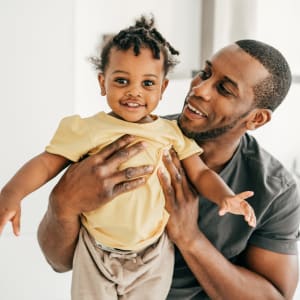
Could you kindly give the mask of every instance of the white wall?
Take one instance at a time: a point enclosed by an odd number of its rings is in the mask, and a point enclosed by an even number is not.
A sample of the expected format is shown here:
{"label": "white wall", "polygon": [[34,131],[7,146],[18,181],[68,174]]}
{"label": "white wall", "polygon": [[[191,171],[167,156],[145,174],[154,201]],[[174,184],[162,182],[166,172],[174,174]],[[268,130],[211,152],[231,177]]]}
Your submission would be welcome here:
{"label": "white wall", "polygon": [[279,48],[287,58],[291,65],[292,70],[294,74],[300,74],[300,61],[299,57],[300,49],[300,42],[298,37],[300,22],[299,15],[300,17],[300,1],[296,0],[287,0],[283,1],[279,0],[271,0],[257,1],[257,32],[258,38]]}
{"label": "white wall", "polygon": [[229,43],[233,42],[237,40],[256,36],[257,28],[257,3],[260,0],[214,0],[215,4],[214,32],[213,46],[214,52],[225,46]]}
{"label": "white wall", "polygon": [[[29,0],[25,1],[17,0],[0,0],[0,36],[1,41],[0,54],[0,97],[1,101],[0,120],[0,135],[1,139],[0,156],[1,173],[0,178],[0,187],[6,182],[25,161],[43,150],[61,117],[74,111],[73,40],[74,24],[72,0]],[[22,223],[22,234],[20,238],[12,237],[10,226],[6,228],[5,232],[0,238],[0,298],[7,300],[29,299],[66,300],[66,294],[62,296],[69,286],[63,279],[68,275],[60,277],[51,270],[44,260],[36,242],[36,231],[38,223],[47,205],[48,194],[53,183],[50,184],[32,195],[24,201]],[[55,283],[59,290],[54,288]]]}

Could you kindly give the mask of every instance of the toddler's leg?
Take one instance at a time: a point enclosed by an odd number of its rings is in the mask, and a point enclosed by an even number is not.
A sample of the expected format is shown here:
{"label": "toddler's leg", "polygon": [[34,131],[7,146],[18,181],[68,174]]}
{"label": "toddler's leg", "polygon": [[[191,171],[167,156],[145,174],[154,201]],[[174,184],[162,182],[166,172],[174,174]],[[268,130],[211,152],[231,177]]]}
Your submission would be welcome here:
{"label": "toddler's leg", "polygon": [[129,266],[124,265],[124,276],[131,277],[130,273],[134,272],[134,276],[136,279],[131,283],[126,286],[118,285],[119,300],[124,300],[165,300],[168,294],[171,285],[174,265],[174,248],[166,233],[164,233],[157,243],[156,243],[137,255],[136,260],[137,267],[135,269],[133,262]]}
{"label": "toddler's leg", "polygon": [[72,285],[71,290],[72,300],[97,300],[101,299],[110,300],[118,300],[115,283],[111,279],[111,275],[104,265],[104,256],[108,254],[97,248],[91,240],[85,228],[82,228],[80,234],[78,244],[74,256],[73,262]]}

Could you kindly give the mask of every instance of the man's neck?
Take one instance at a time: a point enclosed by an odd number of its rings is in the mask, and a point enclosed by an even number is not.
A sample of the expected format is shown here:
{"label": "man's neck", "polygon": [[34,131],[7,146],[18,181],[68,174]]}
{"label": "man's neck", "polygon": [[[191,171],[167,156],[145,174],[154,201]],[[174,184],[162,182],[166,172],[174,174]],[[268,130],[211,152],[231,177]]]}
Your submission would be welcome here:
{"label": "man's neck", "polygon": [[198,145],[203,148],[204,152],[201,155],[202,160],[205,162],[208,167],[218,173],[222,170],[232,157],[234,154],[240,142],[240,139],[230,140],[230,142],[225,139],[216,139],[208,141],[203,141]]}

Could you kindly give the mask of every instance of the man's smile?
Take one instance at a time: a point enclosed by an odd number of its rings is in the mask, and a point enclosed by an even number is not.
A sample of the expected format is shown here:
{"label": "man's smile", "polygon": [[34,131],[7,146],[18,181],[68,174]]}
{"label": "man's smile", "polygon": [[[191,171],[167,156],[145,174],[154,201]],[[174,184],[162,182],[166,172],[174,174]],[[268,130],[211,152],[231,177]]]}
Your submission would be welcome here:
{"label": "man's smile", "polygon": [[183,112],[188,118],[194,119],[198,119],[207,118],[208,116],[208,114],[202,110],[199,109],[192,105],[191,103],[187,102]]}

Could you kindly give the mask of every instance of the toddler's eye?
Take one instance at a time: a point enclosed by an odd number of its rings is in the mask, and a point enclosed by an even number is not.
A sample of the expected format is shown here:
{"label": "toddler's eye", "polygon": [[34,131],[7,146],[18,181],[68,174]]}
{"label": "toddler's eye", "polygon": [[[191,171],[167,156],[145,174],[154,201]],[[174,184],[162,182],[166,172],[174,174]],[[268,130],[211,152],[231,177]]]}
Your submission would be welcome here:
{"label": "toddler's eye", "polygon": [[144,86],[153,86],[154,84],[154,82],[150,80],[145,80],[143,83]]}
{"label": "toddler's eye", "polygon": [[119,84],[124,85],[128,83],[128,80],[124,78],[118,78],[114,80],[116,81],[114,82],[117,82]]}

